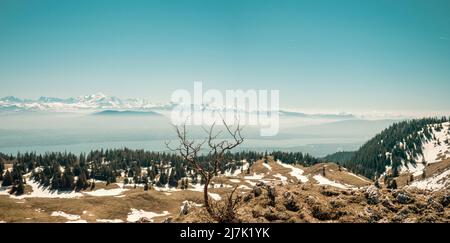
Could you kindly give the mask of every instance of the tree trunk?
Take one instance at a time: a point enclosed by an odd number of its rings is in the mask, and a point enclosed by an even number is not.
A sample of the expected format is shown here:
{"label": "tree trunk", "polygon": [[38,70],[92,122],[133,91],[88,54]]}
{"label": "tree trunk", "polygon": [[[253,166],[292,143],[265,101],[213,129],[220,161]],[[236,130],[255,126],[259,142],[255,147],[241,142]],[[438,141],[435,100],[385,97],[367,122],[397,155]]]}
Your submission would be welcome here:
{"label": "tree trunk", "polygon": [[204,204],[207,210],[207,211],[214,220],[216,218],[214,213],[209,203],[208,191],[208,187],[210,182],[210,178],[205,178],[204,193]]}

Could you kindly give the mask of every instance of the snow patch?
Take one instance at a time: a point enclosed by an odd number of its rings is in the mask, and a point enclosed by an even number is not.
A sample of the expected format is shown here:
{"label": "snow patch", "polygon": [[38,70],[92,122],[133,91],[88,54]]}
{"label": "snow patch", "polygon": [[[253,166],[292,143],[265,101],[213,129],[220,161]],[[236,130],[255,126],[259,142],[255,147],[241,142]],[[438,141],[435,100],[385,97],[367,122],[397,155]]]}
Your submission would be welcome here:
{"label": "snow patch", "polygon": [[212,193],[208,192],[208,194],[213,200],[218,201],[222,199],[220,195],[216,193]]}
{"label": "snow patch", "polygon": [[282,166],[286,168],[291,169],[290,175],[296,178],[303,183],[304,183],[308,182],[308,178],[302,174],[305,172],[302,169],[295,167],[291,165],[282,163],[280,160],[277,160],[277,163]]}
{"label": "snow patch", "polygon": [[246,190],[250,190],[253,189],[245,185],[241,185],[237,188],[240,189]]}
{"label": "snow patch", "polygon": [[89,192],[83,192],[91,196],[117,196],[128,190],[129,189],[118,188],[106,190],[104,188]]}
{"label": "snow patch", "polygon": [[127,222],[136,222],[140,219],[144,217],[148,219],[152,222],[153,222],[153,218],[163,216],[165,216],[171,214],[167,211],[163,211],[162,213],[158,214],[159,213],[150,212],[142,210],[131,208],[131,212],[128,214],[127,218]]}
{"label": "snow patch", "polygon": [[262,163],[262,165],[270,171],[272,171],[272,167],[270,165],[266,163]]}
{"label": "snow patch", "polygon": [[25,194],[18,196],[11,195],[10,194],[11,198],[17,199],[32,198],[78,198],[83,196],[83,194],[78,192],[73,191],[67,192],[56,191],[52,191],[39,185],[38,183],[32,180],[28,180],[26,185],[30,185],[33,191],[29,194]]}
{"label": "snow patch", "polygon": [[336,182],[324,177],[321,175],[316,175],[312,177],[317,181],[319,185],[328,185],[339,188],[343,189],[347,189],[351,187],[347,185],[346,185]]}
{"label": "snow patch", "polygon": [[277,178],[278,178],[283,182],[287,181],[288,178],[284,176],[282,176],[282,175],[278,173],[279,174],[272,175]]}
{"label": "snow patch", "polygon": [[431,190],[438,190],[446,188],[450,188],[450,168],[442,173],[433,176],[422,180],[412,182],[410,186],[415,187],[420,189]]}
{"label": "snow patch", "polygon": [[51,216],[57,217],[58,216],[63,217],[67,219],[72,221],[81,219],[79,215],[68,214],[64,212],[60,211],[55,211],[51,213]]}

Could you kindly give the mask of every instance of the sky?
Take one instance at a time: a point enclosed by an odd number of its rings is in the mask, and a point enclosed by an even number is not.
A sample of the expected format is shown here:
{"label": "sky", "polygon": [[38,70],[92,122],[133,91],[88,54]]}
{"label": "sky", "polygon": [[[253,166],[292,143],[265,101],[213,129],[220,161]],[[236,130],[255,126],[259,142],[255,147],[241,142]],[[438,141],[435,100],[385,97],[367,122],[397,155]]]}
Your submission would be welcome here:
{"label": "sky", "polygon": [[145,1],[91,0],[68,1],[48,0],[0,0],[0,97],[12,95],[23,98],[37,98],[41,96],[72,97],[100,92],[123,98],[145,98],[159,102],[168,101],[172,92],[179,88],[192,90],[194,81],[202,81],[205,89],[280,89],[280,106],[306,110],[353,111],[450,111],[450,105],[450,0],[349,1],[253,0],[149,0]]}

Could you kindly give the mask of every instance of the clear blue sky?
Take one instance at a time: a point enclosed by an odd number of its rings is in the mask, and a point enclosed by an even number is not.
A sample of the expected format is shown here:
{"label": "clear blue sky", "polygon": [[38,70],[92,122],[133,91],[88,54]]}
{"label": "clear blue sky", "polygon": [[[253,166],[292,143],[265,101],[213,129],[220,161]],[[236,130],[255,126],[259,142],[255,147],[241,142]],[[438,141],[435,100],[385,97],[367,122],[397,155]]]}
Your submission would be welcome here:
{"label": "clear blue sky", "polygon": [[1,0],[0,5],[0,96],[12,95],[27,98],[35,98],[42,96],[68,97],[100,92],[120,97],[140,97],[160,101],[168,101],[172,91],[179,88],[192,88],[194,81],[203,81],[207,88],[230,89],[280,89],[282,106],[313,109],[364,110],[450,110],[450,0],[419,1],[409,0],[302,1],[230,0],[199,1],[195,0],[97,1]]}

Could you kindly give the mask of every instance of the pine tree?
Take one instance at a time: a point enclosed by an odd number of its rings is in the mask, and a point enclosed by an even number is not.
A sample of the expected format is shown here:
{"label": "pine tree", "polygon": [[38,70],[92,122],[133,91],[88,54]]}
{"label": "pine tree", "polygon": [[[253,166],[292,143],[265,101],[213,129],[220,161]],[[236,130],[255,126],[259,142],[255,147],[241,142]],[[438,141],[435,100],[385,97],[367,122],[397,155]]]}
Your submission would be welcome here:
{"label": "pine tree", "polygon": [[51,190],[57,190],[61,188],[62,182],[62,178],[60,173],[56,171],[55,171],[52,178],[51,183]]}
{"label": "pine tree", "polygon": [[84,172],[81,172],[76,182],[76,190],[78,191],[83,190],[87,188],[87,180],[86,176]]}
{"label": "pine tree", "polygon": [[24,194],[24,190],[25,190],[24,184],[22,180],[20,180],[17,186],[15,194],[16,196],[20,196],[20,195]]}
{"label": "pine tree", "polygon": [[162,175],[161,173],[158,181],[157,184],[159,187],[165,186],[168,183],[167,178],[167,177],[166,173],[162,173]]}
{"label": "pine tree", "polygon": [[13,178],[10,172],[9,171],[8,169],[4,175],[3,179],[2,184],[3,187],[10,186],[13,184]]}
{"label": "pine tree", "polygon": [[172,169],[169,176],[168,182],[170,187],[176,187],[174,188],[178,187],[178,181],[176,179],[175,173],[177,173]]}
{"label": "pine tree", "polygon": [[147,191],[149,188],[148,183],[145,183],[144,186],[144,191]]}
{"label": "pine tree", "polygon": [[0,157],[0,181],[3,180],[3,175],[5,168],[4,163]]}
{"label": "pine tree", "polygon": [[324,176],[326,176],[326,170],[324,165],[322,168],[322,176],[326,177]]}

